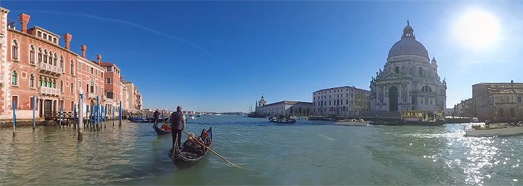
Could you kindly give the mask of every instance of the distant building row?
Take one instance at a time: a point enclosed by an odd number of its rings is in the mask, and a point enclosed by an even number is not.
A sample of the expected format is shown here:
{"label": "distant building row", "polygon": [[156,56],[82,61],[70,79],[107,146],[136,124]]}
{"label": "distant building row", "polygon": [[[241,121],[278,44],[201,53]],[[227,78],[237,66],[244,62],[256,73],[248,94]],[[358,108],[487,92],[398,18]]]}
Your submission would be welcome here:
{"label": "distant building row", "polygon": [[458,116],[478,117],[481,121],[487,120],[504,121],[519,120],[523,120],[523,105],[522,101],[523,91],[523,83],[517,83],[511,82],[509,83],[481,83],[472,85],[472,98],[465,100],[454,106],[454,113]]}
{"label": "distant building row", "polygon": [[[64,45],[60,47],[60,36],[37,26],[28,29],[30,16],[22,13],[17,17],[20,24],[20,30],[16,29],[13,22],[8,22],[8,16],[9,10],[0,7],[0,119],[12,119],[13,108],[16,104],[17,118],[32,118],[32,109],[36,106],[37,118],[48,118],[56,117],[61,106],[64,112],[73,112],[73,107],[79,103],[79,90],[82,89],[85,95],[85,104],[86,108],[96,103],[98,97],[101,105],[108,106],[108,113],[112,113],[113,109],[117,109],[121,101],[123,110],[140,110],[142,106],[142,97],[134,84],[124,80],[119,68],[112,62],[102,62],[102,55],[96,55],[96,61],[89,60],[85,55],[88,47],[81,45],[81,54],[74,53],[70,48],[72,34],[63,34]],[[33,96],[37,97],[36,105],[33,104]]]}

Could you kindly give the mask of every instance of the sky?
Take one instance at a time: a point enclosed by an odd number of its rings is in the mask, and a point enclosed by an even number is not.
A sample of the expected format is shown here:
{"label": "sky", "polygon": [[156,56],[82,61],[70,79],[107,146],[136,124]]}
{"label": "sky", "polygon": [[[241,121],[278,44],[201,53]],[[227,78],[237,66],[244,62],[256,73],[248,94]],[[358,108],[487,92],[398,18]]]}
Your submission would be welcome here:
{"label": "sky", "polygon": [[226,112],[240,111],[248,112],[262,95],[270,103],[285,100],[306,101],[311,102],[313,92],[321,89],[342,86],[354,86],[368,90],[371,78],[385,65],[390,47],[399,40],[408,19],[417,39],[427,48],[430,58],[435,57],[438,62],[438,75],[447,82],[447,108],[451,108],[460,101],[471,97],[473,84],[484,82],[523,82],[521,52],[523,48],[523,2],[513,1],[296,1],[51,1],[40,1],[0,0],[0,6],[10,10],[8,18],[19,26],[17,15],[23,12],[30,15],[29,27],[39,26],[59,35],[70,32],[73,36],[71,46],[74,52],[80,53],[80,45],[87,45],[87,58],[95,60],[97,54],[103,55],[102,60],[118,64],[125,79],[134,83],[143,95],[144,108],[163,108],[174,109],[179,104],[186,110]]}

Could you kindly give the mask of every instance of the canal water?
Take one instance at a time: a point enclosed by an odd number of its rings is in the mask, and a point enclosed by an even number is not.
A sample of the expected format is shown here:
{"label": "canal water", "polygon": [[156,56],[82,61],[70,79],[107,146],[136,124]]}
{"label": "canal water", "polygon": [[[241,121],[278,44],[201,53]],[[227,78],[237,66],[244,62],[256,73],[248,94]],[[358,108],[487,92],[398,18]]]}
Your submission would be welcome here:
{"label": "canal water", "polygon": [[279,125],[271,123],[264,119],[235,116],[202,116],[188,122],[187,131],[198,133],[204,128],[213,127],[213,149],[232,162],[243,168],[235,168],[211,153],[197,165],[186,169],[176,169],[168,157],[168,151],[172,142],[171,135],[157,136],[149,124],[123,123],[123,127],[113,126],[111,121],[105,129],[96,132],[86,129],[82,143],[77,141],[76,131],[71,128],[43,127],[31,128],[18,127],[14,137],[11,128],[0,128],[0,185],[89,185],[112,184],[139,185],[177,184],[220,185],[336,185],[344,184],[359,185],[425,185],[429,184],[448,185],[523,185],[523,167],[519,165],[523,159],[523,136],[483,138],[462,137],[464,124],[449,124],[438,127],[413,127],[373,126],[365,127],[337,126],[330,122],[299,120],[294,125]]}

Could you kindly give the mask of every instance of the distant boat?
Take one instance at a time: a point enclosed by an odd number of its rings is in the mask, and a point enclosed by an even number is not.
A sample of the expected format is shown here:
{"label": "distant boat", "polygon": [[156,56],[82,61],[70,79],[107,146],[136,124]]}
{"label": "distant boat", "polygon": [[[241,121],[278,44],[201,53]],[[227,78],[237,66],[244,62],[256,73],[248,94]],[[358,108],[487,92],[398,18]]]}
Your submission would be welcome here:
{"label": "distant boat", "polygon": [[260,114],[259,114],[255,112],[252,112],[247,115],[248,117],[257,118],[264,118],[267,116]]}
{"label": "distant boat", "polygon": [[163,126],[162,124],[162,128],[160,128],[156,125],[158,124],[153,124],[153,128],[158,135],[162,135],[172,133],[171,129],[168,127],[163,127]]}
{"label": "distant boat", "polygon": [[336,120],[335,123],[336,125],[353,126],[365,126],[369,125],[370,121],[364,121],[363,119],[357,120],[359,119],[344,119],[340,120]]}
{"label": "distant boat", "polygon": [[185,118],[189,119],[196,119],[195,116],[191,115],[190,115]]}
{"label": "distant boat", "polygon": [[295,119],[289,118],[284,118],[270,117],[269,120],[271,122],[277,123],[288,124],[295,123],[296,121]]}

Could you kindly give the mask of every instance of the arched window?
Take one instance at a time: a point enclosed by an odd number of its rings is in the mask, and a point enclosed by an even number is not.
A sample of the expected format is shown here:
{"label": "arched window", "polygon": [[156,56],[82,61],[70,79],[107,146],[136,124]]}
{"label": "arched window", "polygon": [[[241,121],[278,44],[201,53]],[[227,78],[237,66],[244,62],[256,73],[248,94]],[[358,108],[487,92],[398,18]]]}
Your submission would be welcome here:
{"label": "arched window", "polygon": [[29,86],[30,88],[34,88],[34,82],[35,78],[33,74],[31,74],[30,77],[29,82]]}
{"label": "arched window", "polygon": [[54,66],[55,66],[59,65],[57,63],[58,58],[56,52],[54,55]]}
{"label": "arched window", "polygon": [[50,51],[49,50],[48,63],[51,65],[53,65],[53,53]]}
{"label": "arched window", "polygon": [[51,86],[51,88],[56,88],[56,79],[53,79]]}
{"label": "arched window", "polygon": [[73,75],[74,75],[74,62],[75,61],[71,60],[70,65],[70,74]]}
{"label": "arched window", "polygon": [[46,63],[47,63],[48,55],[47,51],[48,50],[44,49],[43,58],[43,62]]}
{"label": "arched window", "polygon": [[41,48],[37,49],[39,50],[38,58],[38,62],[41,63],[43,58],[43,54]]}
{"label": "arched window", "polygon": [[29,60],[30,64],[35,64],[35,56],[36,58],[35,53],[35,49],[33,45],[30,45]]}
{"label": "arched window", "polygon": [[423,72],[422,66],[421,68],[420,66],[418,70],[419,72],[419,76],[422,76]]}
{"label": "arched window", "polygon": [[18,53],[19,55],[19,46],[17,41],[15,40],[13,40],[12,45],[11,51],[12,53],[12,59],[14,60],[18,60],[19,58]]}
{"label": "arched window", "polygon": [[43,87],[48,87],[48,80],[46,76],[43,81]]}
{"label": "arched window", "polygon": [[399,71],[400,69],[397,65],[395,68],[395,73],[399,74]]}
{"label": "arched window", "polygon": [[71,90],[71,94],[74,94],[74,85],[72,82],[70,86]]}
{"label": "arched window", "polygon": [[39,87],[42,87],[43,85],[43,80],[41,76],[39,78]]}
{"label": "arched window", "polygon": [[62,92],[64,92],[63,85],[63,81],[60,81],[60,92],[64,93]]}
{"label": "arched window", "polygon": [[64,73],[65,72],[64,67],[64,61],[63,56],[60,56],[60,68],[62,69],[62,73]]}
{"label": "arched window", "polygon": [[12,73],[11,80],[11,84],[15,86],[19,85],[18,84],[18,75],[16,71],[13,71]]}

